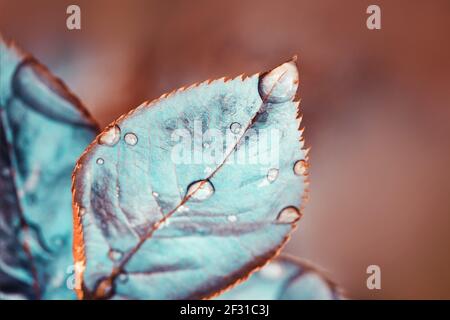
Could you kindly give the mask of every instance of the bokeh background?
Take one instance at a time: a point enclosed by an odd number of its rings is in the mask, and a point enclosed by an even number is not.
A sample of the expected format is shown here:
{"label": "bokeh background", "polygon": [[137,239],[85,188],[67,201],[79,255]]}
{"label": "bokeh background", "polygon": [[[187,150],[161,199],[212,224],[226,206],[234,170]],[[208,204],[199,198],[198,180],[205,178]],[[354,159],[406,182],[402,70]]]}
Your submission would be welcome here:
{"label": "bokeh background", "polygon": [[[311,186],[310,199],[299,227],[285,250],[309,259],[323,267],[331,277],[344,288],[350,298],[386,299],[415,298],[450,298],[450,40],[450,1],[375,1],[225,0],[166,1],[58,0],[0,0],[0,31],[33,54],[66,82],[103,126],[142,102],[184,85],[226,75],[235,76],[243,72],[250,74],[271,68],[295,54],[299,55],[301,78],[300,94],[304,116],[306,143],[311,146]],[[66,27],[66,8],[70,3],[81,6],[82,30],[69,31]],[[372,264],[381,266],[381,290],[368,290],[366,286],[366,267]],[[381,6],[382,30],[368,30],[366,9],[371,3]]]}

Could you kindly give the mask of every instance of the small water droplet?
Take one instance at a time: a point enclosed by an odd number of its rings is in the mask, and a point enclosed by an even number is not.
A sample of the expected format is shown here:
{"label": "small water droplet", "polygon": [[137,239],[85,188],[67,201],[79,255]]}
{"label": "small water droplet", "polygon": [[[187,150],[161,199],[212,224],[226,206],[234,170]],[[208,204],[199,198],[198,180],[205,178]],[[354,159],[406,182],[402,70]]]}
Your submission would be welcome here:
{"label": "small water droplet", "polygon": [[170,220],[168,219],[166,219],[160,223],[159,227],[160,229],[168,227],[170,224]]}
{"label": "small water droplet", "polygon": [[124,139],[127,144],[132,146],[136,145],[138,141],[138,137],[133,133],[127,133],[126,135],[125,133]]}
{"label": "small water droplet", "polygon": [[295,162],[294,167],[293,169],[295,174],[301,176],[299,175],[304,175],[307,173],[308,165],[305,160],[299,160]]}
{"label": "small water droplet", "polygon": [[204,173],[208,175],[210,175],[214,170],[214,169],[210,167],[206,167],[204,170]]}
{"label": "small water droplet", "polygon": [[284,223],[288,224],[289,223],[293,223],[299,220],[301,216],[300,212],[299,211],[296,207],[290,206],[280,210],[282,211],[278,214],[277,221],[280,223]]}
{"label": "small water droplet", "polygon": [[120,139],[121,132],[120,128],[116,125],[113,125],[104,132],[101,135],[99,139],[99,144],[110,146],[113,146],[117,144],[117,143]]}
{"label": "small water droplet", "polygon": [[112,282],[110,278],[104,278],[104,279],[100,281],[96,288],[95,293],[94,295],[96,299],[107,299],[113,295],[114,289]]}
{"label": "small water droplet", "polygon": [[118,276],[118,280],[122,283],[124,283],[128,281],[129,277],[127,273],[122,273]]}
{"label": "small water droplet", "polygon": [[51,241],[52,245],[57,248],[61,248],[63,246],[64,242],[64,237],[59,235],[55,236],[51,239]]}
{"label": "small water droplet", "polygon": [[153,191],[152,194],[154,197],[159,197],[159,194],[157,192]]}
{"label": "small water droplet", "polygon": [[237,216],[235,215],[230,215],[227,217],[228,221],[232,222],[236,222],[237,220]]}
{"label": "small water droplet", "polygon": [[198,201],[202,201],[207,199],[212,196],[214,192],[214,188],[210,181],[208,180],[201,180],[193,183],[189,186],[187,192],[187,196],[189,196],[194,200]]}
{"label": "small water droplet", "polygon": [[99,165],[103,165],[104,163],[104,159],[102,158],[97,158],[96,163]]}
{"label": "small water droplet", "polygon": [[275,181],[278,177],[279,173],[279,169],[275,168],[272,168],[268,170],[267,176],[267,180],[271,183]]}
{"label": "small water droplet", "polygon": [[203,148],[206,149],[208,149],[210,147],[210,143],[208,142],[204,142],[203,144]]}
{"label": "small water droplet", "polygon": [[180,212],[186,212],[191,210],[187,207],[183,205],[182,205],[178,207],[177,211]]}
{"label": "small water droplet", "polygon": [[108,256],[111,260],[115,261],[119,261],[123,257],[123,253],[119,250],[115,249],[111,249],[108,254]]}
{"label": "small water droplet", "polygon": [[230,126],[230,131],[234,134],[239,134],[240,132],[242,127],[240,123],[237,122],[233,122]]}
{"label": "small water droplet", "polygon": [[81,216],[85,215],[86,211],[86,209],[84,208],[80,208],[79,211],[79,215]]}

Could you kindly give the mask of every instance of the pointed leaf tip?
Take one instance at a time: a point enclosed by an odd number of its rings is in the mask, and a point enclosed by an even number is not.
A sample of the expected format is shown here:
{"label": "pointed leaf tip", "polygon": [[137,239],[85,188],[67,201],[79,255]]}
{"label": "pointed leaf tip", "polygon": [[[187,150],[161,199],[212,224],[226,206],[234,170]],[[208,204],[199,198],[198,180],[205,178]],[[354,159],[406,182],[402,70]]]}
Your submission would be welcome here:
{"label": "pointed leaf tip", "polygon": [[263,100],[272,103],[282,103],[294,99],[298,87],[299,79],[298,69],[296,64],[297,56],[294,56],[291,60],[284,63],[261,76],[259,83],[259,92]]}

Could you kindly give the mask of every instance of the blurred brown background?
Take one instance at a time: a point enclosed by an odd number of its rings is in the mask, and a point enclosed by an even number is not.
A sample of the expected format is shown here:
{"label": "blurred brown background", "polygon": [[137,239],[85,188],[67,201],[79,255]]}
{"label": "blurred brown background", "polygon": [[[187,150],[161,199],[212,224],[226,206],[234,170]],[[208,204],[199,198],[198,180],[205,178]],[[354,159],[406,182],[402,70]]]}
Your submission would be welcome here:
{"label": "blurred brown background", "polygon": [[[288,245],[287,251],[312,260],[325,268],[334,280],[345,288],[350,298],[450,298],[450,80],[450,1],[327,1],[265,1],[259,0],[245,1],[102,1],[48,1],[0,0],[0,31],[32,53],[68,84],[103,126],[143,101],[186,84],[227,75],[234,76],[244,72],[250,74],[271,68],[295,54],[299,55],[301,74],[301,94],[307,143],[311,146],[311,198],[299,228]],[[366,9],[371,3],[381,6],[382,29],[374,32],[366,28]],[[66,8],[70,3],[81,6],[82,30],[66,30]],[[380,265],[382,274],[382,289],[370,291],[366,286],[366,267],[371,264]]]}

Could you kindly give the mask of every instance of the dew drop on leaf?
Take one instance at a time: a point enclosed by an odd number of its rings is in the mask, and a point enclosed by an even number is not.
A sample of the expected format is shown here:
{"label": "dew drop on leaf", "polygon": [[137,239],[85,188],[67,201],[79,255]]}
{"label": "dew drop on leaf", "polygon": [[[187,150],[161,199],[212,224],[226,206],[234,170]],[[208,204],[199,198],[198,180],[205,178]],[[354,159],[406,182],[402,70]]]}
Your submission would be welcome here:
{"label": "dew drop on leaf", "polygon": [[113,286],[110,278],[106,278],[108,279],[104,279],[98,284],[97,289],[95,293],[95,296],[99,299],[107,299],[113,295]]}
{"label": "dew drop on leaf", "polygon": [[123,273],[118,276],[118,280],[122,283],[123,283],[127,282],[129,277],[128,274],[124,273]]}
{"label": "dew drop on leaf", "polygon": [[191,197],[191,199],[198,201],[203,201],[209,198],[213,195],[214,191],[214,188],[210,181],[206,180],[201,180],[191,184],[188,188],[187,195]]}
{"label": "dew drop on leaf", "polygon": [[111,249],[108,254],[109,258],[113,261],[117,261],[121,259],[123,255],[124,254],[120,251],[115,249]]}
{"label": "dew drop on leaf", "polygon": [[126,133],[124,137],[125,142],[129,145],[132,146],[136,145],[138,141],[138,137],[133,133]]}
{"label": "dew drop on leaf", "polygon": [[298,209],[292,206],[290,206],[283,209],[282,209],[277,218],[278,223],[293,223],[299,220],[301,215]]}
{"label": "dew drop on leaf", "polygon": [[279,170],[276,168],[272,168],[268,170],[267,176],[267,180],[271,183],[275,181],[278,177],[279,173]]}
{"label": "dew drop on leaf", "polygon": [[228,219],[228,221],[232,222],[236,222],[237,220],[237,216],[235,215],[229,215],[227,219]]}
{"label": "dew drop on leaf", "polygon": [[230,126],[230,131],[234,134],[239,134],[241,130],[241,124],[237,122],[233,122]]}
{"label": "dew drop on leaf", "polygon": [[120,139],[121,132],[120,128],[116,125],[113,125],[100,136],[99,140],[99,144],[110,146],[113,146],[117,144],[117,143]]}
{"label": "dew drop on leaf", "polygon": [[56,248],[61,248],[63,246],[64,242],[64,238],[61,236],[56,236],[51,239],[52,246],[54,246]]}
{"label": "dew drop on leaf", "polygon": [[295,62],[296,58],[288,62],[287,62],[272,70],[268,73],[263,75],[259,84],[259,93],[263,99],[271,103],[282,103],[293,99],[297,90],[299,81],[297,68]]}
{"label": "dew drop on leaf", "polygon": [[294,167],[294,172],[295,174],[300,176],[301,175],[305,175],[307,172],[307,165],[306,161],[302,160],[299,160],[295,162]]}
{"label": "dew drop on leaf", "polygon": [[104,159],[102,158],[98,158],[96,161],[97,164],[102,165],[104,164]]}

